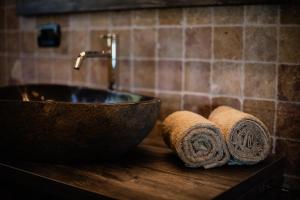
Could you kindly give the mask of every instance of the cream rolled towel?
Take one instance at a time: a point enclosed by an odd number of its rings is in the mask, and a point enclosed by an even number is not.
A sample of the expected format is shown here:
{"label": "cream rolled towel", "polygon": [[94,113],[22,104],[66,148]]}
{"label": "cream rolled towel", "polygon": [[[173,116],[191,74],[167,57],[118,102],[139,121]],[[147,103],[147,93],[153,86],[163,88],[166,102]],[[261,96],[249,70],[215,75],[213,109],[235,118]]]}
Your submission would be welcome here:
{"label": "cream rolled towel", "polygon": [[271,141],[269,132],[266,126],[257,118],[252,115],[242,112],[230,107],[226,106],[219,106],[209,115],[209,120],[216,124],[221,130],[226,142],[227,146],[232,158],[231,162],[228,164],[254,164],[265,159],[269,153],[271,145],[270,146]]}
{"label": "cream rolled towel", "polygon": [[180,158],[184,162],[186,166],[191,167],[199,167],[210,168],[219,166],[223,165],[229,161],[230,156],[225,143],[224,139],[221,134],[220,129],[213,123],[209,121],[203,117],[197,114],[187,111],[177,111],[170,115],[163,121],[162,128],[162,134],[165,142]]}

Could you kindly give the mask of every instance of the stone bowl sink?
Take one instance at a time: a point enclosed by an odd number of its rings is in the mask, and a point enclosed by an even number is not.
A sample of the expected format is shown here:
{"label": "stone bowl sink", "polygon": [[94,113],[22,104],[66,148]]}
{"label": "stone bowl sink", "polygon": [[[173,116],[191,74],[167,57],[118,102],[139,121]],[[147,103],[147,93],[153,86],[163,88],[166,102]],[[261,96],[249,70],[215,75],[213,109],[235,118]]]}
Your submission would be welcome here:
{"label": "stone bowl sink", "polygon": [[0,160],[20,160],[50,162],[72,162],[99,161],[107,159],[112,159],[125,153],[134,147],[142,141],[152,129],[158,117],[160,105],[160,100],[156,98],[127,93],[59,85],[22,85],[20,86],[14,86],[0,87],[0,120],[1,124],[0,141]]}

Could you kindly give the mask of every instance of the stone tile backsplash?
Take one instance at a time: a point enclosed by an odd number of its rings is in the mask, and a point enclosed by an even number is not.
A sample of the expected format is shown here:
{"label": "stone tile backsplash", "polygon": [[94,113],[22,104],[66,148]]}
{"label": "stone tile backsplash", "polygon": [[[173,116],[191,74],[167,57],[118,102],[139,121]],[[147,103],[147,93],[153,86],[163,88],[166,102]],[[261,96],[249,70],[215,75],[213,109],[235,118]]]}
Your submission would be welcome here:
{"label": "stone tile backsplash", "polygon": [[[107,60],[103,59],[86,60],[79,72],[71,69],[77,54],[83,50],[100,50],[106,45],[100,41],[100,35],[109,32],[118,33],[120,38],[120,50],[118,88],[147,95],[153,95],[162,99],[161,119],[175,110],[187,109],[201,114],[207,117],[212,110],[219,105],[228,105],[256,115],[263,120],[272,133],[274,152],[286,152],[288,161],[287,178],[300,181],[299,173],[300,133],[300,6],[292,6],[263,5],[255,6],[211,7],[141,10],[54,15],[35,17],[24,17],[16,16],[16,5],[12,3],[6,5],[1,3],[0,10],[0,85],[6,85],[26,83],[50,83],[80,85],[102,88],[107,88]],[[36,26],[48,22],[60,23],[62,30],[62,42],[60,48],[38,48],[36,43],[37,31]]]}

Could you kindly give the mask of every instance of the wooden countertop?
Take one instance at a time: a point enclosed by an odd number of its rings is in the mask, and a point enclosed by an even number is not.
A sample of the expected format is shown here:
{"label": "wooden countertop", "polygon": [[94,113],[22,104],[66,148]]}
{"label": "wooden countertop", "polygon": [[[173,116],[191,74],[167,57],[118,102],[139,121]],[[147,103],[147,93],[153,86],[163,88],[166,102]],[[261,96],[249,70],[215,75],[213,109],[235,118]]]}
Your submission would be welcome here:
{"label": "wooden countertop", "polygon": [[99,164],[79,165],[59,165],[55,164],[19,163],[10,163],[0,162],[0,177],[9,181],[14,181],[22,185],[33,188],[37,191],[51,193],[57,196],[69,199],[104,199],[108,198],[117,199],[182,199],[213,199],[234,198],[241,197],[254,188],[274,177],[282,176],[283,166],[283,157],[273,155],[261,163],[253,166],[226,166],[209,170],[201,169],[192,169],[184,167],[183,163],[168,149],[162,144],[151,139],[147,139],[133,151],[117,161]]}

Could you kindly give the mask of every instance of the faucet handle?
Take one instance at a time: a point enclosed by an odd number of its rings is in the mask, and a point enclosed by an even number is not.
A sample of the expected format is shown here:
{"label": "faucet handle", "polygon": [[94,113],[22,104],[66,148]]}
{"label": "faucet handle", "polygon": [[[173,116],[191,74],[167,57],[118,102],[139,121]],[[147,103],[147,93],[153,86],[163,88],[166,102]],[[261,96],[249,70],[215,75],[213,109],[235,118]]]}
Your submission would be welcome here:
{"label": "faucet handle", "polygon": [[116,41],[117,37],[117,35],[113,33],[109,33],[101,35],[100,36],[101,39],[106,39],[107,43],[107,46],[110,47],[112,46],[113,41]]}
{"label": "faucet handle", "polygon": [[99,36],[103,39],[116,39],[117,37],[117,35],[113,33],[106,33],[108,34],[103,34]]}

